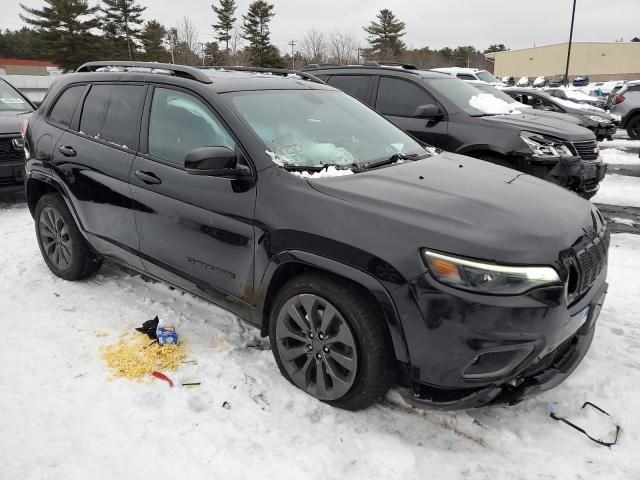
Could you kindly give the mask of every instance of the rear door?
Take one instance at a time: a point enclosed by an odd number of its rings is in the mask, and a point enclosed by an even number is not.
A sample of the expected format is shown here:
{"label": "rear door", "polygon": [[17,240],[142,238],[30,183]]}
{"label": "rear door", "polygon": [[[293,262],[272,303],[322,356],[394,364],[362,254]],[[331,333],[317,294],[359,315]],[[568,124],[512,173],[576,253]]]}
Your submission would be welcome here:
{"label": "rear door", "polygon": [[368,75],[331,75],[327,81],[330,86],[337,88],[366,103],[371,103],[371,87],[373,82],[374,76]]}
{"label": "rear door", "polygon": [[424,105],[437,105],[444,111],[433,96],[428,93],[425,89],[413,82],[398,78],[381,76],[379,79],[375,105],[376,110],[402,129],[416,138],[431,145],[447,150],[450,142],[448,134],[448,122],[446,116],[439,120],[433,120],[414,117],[417,107]]}
{"label": "rear door", "polygon": [[237,313],[247,309],[253,300],[254,218],[256,187],[252,181],[188,174],[184,167],[185,156],[193,149],[206,146],[224,146],[236,151],[241,160],[244,155],[237,141],[215,111],[204,99],[189,91],[159,86],[155,87],[147,105],[143,131],[146,136],[144,152],[135,157],[130,179],[133,198],[137,206],[135,216],[140,239],[140,248],[145,267],[150,273],[167,281],[210,299]]}
{"label": "rear door", "polygon": [[137,268],[143,268],[137,255],[138,241],[133,212],[135,208],[128,183],[129,174],[138,145],[141,118],[147,86],[142,84],[111,84],[97,83],[89,86],[79,114],[59,139],[53,154],[52,167],[64,182],[82,226],[87,233],[93,245],[101,254],[115,258]]}

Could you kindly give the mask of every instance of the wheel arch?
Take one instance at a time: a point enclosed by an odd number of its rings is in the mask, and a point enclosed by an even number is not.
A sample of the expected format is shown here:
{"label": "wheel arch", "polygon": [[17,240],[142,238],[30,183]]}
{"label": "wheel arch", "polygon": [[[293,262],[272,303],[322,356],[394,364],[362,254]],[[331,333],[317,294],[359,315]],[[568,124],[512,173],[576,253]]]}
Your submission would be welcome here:
{"label": "wheel arch", "polygon": [[34,217],[37,203],[42,196],[51,193],[57,193],[61,195],[73,217],[81,233],[85,236],[84,228],[73,204],[70,200],[65,189],[55,178],[33,171],[26,181],[26,194],[27,204],[32,217]]}
{"label": "wheel arch", "polygon": [[635,108],[627,113],[625,117],[625,121],[623,126],[621,127],[627,129],[632,120],[640,116],[640,108]]}
{"label": "wheel arch", "polygon": [[386,329],[392,343],[397,360],[407,363],[409,358],[404,333],[392,297],[383,285],[376,279],[367,273],[331,259],[307,252],[291,250],[281,252],[274,256],[269,263],[256,292],[256,302],[255,317],[252,323],[260,327],[262,336],[267,336],[269,329],[270,310],[272,306],[272,302],[280,289],[292,278],[302,273],[313,271],[325,273],[339,277],[358,286],[368,293],[384,317]]}

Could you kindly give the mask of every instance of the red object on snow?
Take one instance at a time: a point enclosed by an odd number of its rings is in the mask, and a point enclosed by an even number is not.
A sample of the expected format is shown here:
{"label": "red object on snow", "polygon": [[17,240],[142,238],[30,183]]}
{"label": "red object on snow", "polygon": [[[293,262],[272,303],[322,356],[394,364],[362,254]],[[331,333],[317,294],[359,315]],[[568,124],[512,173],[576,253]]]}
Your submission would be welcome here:
{"label": "red object on snow", "polygon": [[173,388],[174,384],[172,380],[162,373],[161,372],[153,371],[152,374],[152,376],[165,381],[169,383],[170,388]]}

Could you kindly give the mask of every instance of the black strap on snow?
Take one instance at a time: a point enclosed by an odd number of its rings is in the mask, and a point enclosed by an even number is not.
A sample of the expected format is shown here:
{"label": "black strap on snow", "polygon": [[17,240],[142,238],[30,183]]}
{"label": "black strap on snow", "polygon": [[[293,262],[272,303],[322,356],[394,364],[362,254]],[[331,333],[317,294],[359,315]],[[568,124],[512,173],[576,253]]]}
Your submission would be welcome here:
{"label": "black strap on snow", "polygon": [[[615,438],[612,442],[606,442],[595,438],[591,436],[582,428],[578,426],[566,419],[561,417],[557,416],[554,411],[550,411],[550,417],[555,420],[563,422],[569,426],[582,433],[591,440],[596,443],[603,446],[610,447],[617,443],[619,433],[621,429],[620,425],[616,425],[616,429]],[[590,402],[586,402],[582,405],[581,409],[583,409],[587,406],[591,406],[602,413],[610,417],[610,414],[596,405]]]}

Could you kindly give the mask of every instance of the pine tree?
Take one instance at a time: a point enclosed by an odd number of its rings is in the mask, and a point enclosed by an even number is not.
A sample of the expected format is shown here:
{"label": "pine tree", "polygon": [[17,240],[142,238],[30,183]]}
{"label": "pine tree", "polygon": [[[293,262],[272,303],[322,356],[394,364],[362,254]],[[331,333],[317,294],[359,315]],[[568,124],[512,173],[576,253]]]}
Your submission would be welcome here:
{"label": "pine tree", "polygon": [[270,43],[270,38],[269,23],[275,14],[273,12],[274,6],[263,0],[256,0],[249,5],[247,15],[243,15],[242,37],[249,42],[248,48],[250,57],[250,61],[253,66],[266,66],[267,61],[271,62],[273,55]]}
{"label": "pine tree", "polygon": [[135,53],[135,39],[139,38],[140,34],[140,25],[144,22],[141,15],[146,8],[136,3],[135,0],[103,0],[105,7],[100,10],[105,14],[102,19],[103,25],[113,31],[117,36],[125,41],[129,59],[134,61]]}
{"label": "pine tree", "polygon": [[35,28],[41,34],[43,45],[50,60],[64,70],[72,70],[94,57],[93,49],[96,43],[96,37],[91,34],[91,30],[100,26],[100,20],[94,16],[99,11],[98,7],[89,7],[87,0],[44,0],[45,6],[41,9],[31,8],[21,4],[22,8],[28,15],[20,15],[21,19]]}
{"label": "pine tree", "polygon": [[382,9],[376,17],[378,21],[372,21],[368,27],[363,28],[369,35],[368,40],[374,53],[380,55],[382,60],[397,58],[405,48],[405,44],[400,38],[405,35],[405,23],[401,21],[388,9]]}
{"label": "pine tree", "polygon": [[211,5],[218,19],[217,23],[212,26],[217,33],[217,38],[220,43],[224,43],[228,55],[230,50],[229,43],[231,39],[231,32],[237,19],[234,15],[235,14],[236,6],[235,0],[220,0],[220,6]]}
{"label": "pine tree", "polygon": [[165,27],[155,20],[149,20],[145,25],[140,34],[140,38],[144,51],[144,59],[148,61],[165,62],[169,60],[169,56],[167,51],[163,44],[167,31]]}

